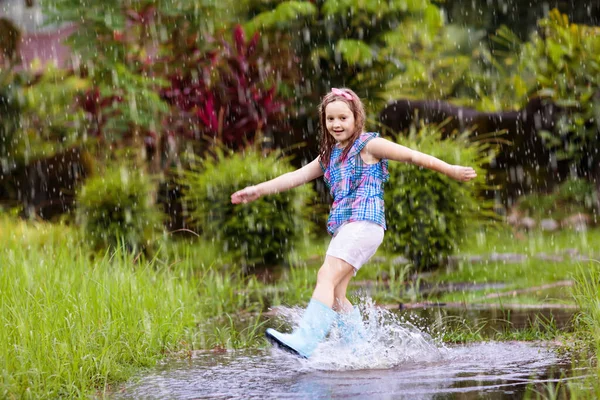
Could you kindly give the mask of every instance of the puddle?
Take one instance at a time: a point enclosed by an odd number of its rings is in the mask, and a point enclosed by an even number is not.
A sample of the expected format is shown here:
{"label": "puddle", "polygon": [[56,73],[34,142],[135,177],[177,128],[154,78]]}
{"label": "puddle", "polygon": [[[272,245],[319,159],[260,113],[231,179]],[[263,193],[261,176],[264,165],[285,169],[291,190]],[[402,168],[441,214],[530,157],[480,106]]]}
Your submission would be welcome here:
{"label": "puddle", "polygon": [[472,329],[477,329],[483,337],[491,338],[499,332],[528,329],[534,326],[542,332],[555,329],[566,331],[571,329],[573,319],[576,310],[571,309],[555,308],[532,309],[528,308],[523,309],[477,308],[430,307],[422,309],[415,309],[395,311],[401,318],[409,321],[421,329],[429,331],[431,326],[440,327],[459,324],[465,325]]}
{"label": "puddle", "polygon": [[522,343],[485,343],[473,345],[448,348],[442,359],[428,362],[410,361],[387,369],[339,370],[318,369],[310,360],[302,361],[275,350],[251,351],[234,351],[221,354],[201,353],[188,360],[173,361],[159,367],[156,371],[111,397],[115,399],[159,399],[282,398],[305,399],[351,398],[438,399],[466,398],[458,395],[469,394],[497,399],[511,399],[523,397],[529,385],[542,385],[549,382],[555,382],[570,370],[570,363],[560,360],[551,349]]}
{"label": "puddle", "polygon": [[[520,342],[490,342],[456,346],[443,345],[405,320],[402,315],[370,306],[363,307],[363,313],[366,317],[367,340],[353,346],[342,345],[334,328],[328,340],[320,345],[310,360],[302,360],[270,347],[259,350],[216,352],[196,352],[193,357],[183,360],[168,360],[149,373],[109,396],[115,399],[192,399],[271,398],[298,399],[363,398],[426,399],[452,399],[475,398],[513,399],[525,397],[528,390],[544,391],[545,385],[574,378],[571,360],[561,356],[550,346]],[[297,322],[300,314],[297,308],[285,309],[281,317],[291,325]],[[424,322],[429,318],[439,318],[440,314],[422,315],[417,316]],[[577,371],[577,375],[581,375],[586,371]]]}

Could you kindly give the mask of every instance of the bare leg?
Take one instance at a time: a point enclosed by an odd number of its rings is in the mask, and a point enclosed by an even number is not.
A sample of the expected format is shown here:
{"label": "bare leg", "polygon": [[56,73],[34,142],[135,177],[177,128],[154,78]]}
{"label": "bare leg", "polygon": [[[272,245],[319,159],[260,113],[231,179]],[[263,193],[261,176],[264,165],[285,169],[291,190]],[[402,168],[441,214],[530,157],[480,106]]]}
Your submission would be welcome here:
{"label": "bare leg", "polygon": [[317,284],[312,296],[312,298],[317,300],[329,307],[333,308],[335,299],[334,294],[336,287],[346,279],[348,282],[345,283],[343,292],[345,297],[345,289],[349,281],[348,274],[351,277],[354,273],[354,268],[349,264],[341,259],[329,256],[326,256],[325,261],[318,273]]}
{"label": "bare leg", "polygon": [[353,267],[352,272],[349,272],[335,288],[334,291],[334,304],[333,309],[340,313],[347,313],[352,311],[353,307],[351,303],[346,296],[347,287],[355,272]]}

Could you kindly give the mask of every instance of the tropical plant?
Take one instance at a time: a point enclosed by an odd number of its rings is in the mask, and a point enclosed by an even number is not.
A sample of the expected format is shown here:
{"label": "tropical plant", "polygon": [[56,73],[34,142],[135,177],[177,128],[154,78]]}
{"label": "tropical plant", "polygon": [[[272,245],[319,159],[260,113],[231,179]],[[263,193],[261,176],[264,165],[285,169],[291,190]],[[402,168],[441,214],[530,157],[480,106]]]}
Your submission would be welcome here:
{"label": "tropical plant", "polygon": [[[385,96],[388,101],[400,98],[417,99],[447,99],[456,96],[461,87],[465,86],[465,81],[472,65],[472,43],[473,37],[466,38],[467,29],[454,26],[446,26],[431,9],[424,17],[430,19],[429,23],[425,24],[418,20],[407,20],[402,25],[402,29],[398,29],[383,35],[388,45],[389,57],[403,63],[404,71],[389,81],[385,87]],[[475,36],[475,44],[479,37]]]}
{"label": "tropical plant", "polygon": [[541,133],[546,145],[555,151],[559,158],[585,164],[587,170],[592,170],[595,178],[600,180],[600,153],[597,149],[600,145],[600,28],[570,23],[567,16],[555,9],[551,11],[548,17],[538,22],[538,32],[529,43],[524,45],[521,57],[527,69],[535,75],[537,84],[536,89],[539,95],[546,97],[559,107],[555,129]]}
{"label": "tropical plant", "polygon": [[485,73],[471,75],[477,106],[482,109],[517,108],[524,106],[529,98],[537,96],[557,107],[551,117],[554,129],[539,132],[546,146],[555,153],[559,160],[569,160],[594,177],[600,177],[600,154],[598,148],[600,133],[598,122],[600,116],[600,28],[570,23],[568,17],[554,8],[547,17],[538,21],[538,29],[528,42],[522,42],[507,27],[502,27],[492,38],[499,46],[493,56],[488,52],[486,56],[490,66]]}
{"label": "tropical plant", "polygon": [[38,73],[35,79],[22,86],[19,93],[22,100],[22,114],[19,139],[16,143],[15,155],[22,164],[45,157],[50,157],[56,153],[75,146],[84,146],[87,141],[86,132],[82,129],[80,123],[84,117],[83,111],[77,109],[73,103],[73,99],[77,97],[80,91],[88,87],[89,82],[74,75],[67,71],[48,65]]}
{"label": "tropical plant", "polygon": [[[173,51],[181,39],[181,32],[195,31],[196,35],[192,39],[196,41],[202,41],[201,33],[221,24],[217,11],[221,7],[211,2],[197,2],[189,0],[168,1],[164,0],[130,2],[118,0],[92,4],[84,0],[41,1],[49,20],[57,24],[70,23],[78,24],[78,31],[67,40],[74,54],[83,61],[76,66],[75,73],[89,80],[92,84],[88,92],[81,95],[78,103],[85,112],[85,117],[81,122],[82,126],[100,139],[129,146],[135,145],[140,151],[144,149],[147,142],[157,141],[161,133],[161,125],[169,110],[168,105],[160,98],[159,90],[168,84],[161,72],[163,66],[158,62],[164,52]],[[110,157],[106,150],[110,146],[101,146],[99,150],[105,150],[103,156]],[[205,17],[212,14],[216,16],[214,21]],[[150,154],[149,158],[158,159],[158,154]],[[184,35],[185,41],[191,38]]]}
{"label": "tropical plant", "polygon": [[369,0],[360,2],[349,0],[259,2],[255,0],[247,0],[251,19],[244,25],[249,32],[260,30],[268,36],[271,44],[277,46],[282,43],[292,47],[295,58],[302,73],[302,79],[294,88],[296,109],[302,115],[313,109],[322,95],[334,87],[351,87],[364,98],[377,103],[368,105],[375,110],[382,100],[379,96],[386,82],[403,71],[405,59],[394,58],[391,47],[406,45],[395,40],[394,36],[385,36],[391,32],[402,31],[406,19],[413,18],[420,21],[423,30],[441,23],[442,17],[439,9],[429,1],[395,0],[384,2]]}
{"label": "tropical plant", "polygon": [[277,86],[275,79],[278,71],[273,71],[264,61],[264,52],[260,51],[258,31],[247,41],[240,25],[233,29],[232,44],[222,40],[219,48],[205,53],[199,52],[197,63],[186,71],[178,71],[169,77],[171,85],[162,91],[162,96],[174,107],[176,112],[171,118],[174,123],[169,130],[197,140],[206,136],[216,138],[226,146],[235,149],[240,149],[252,142],[256,133],[278,130],[283,114],[284,103],[276,97]]}

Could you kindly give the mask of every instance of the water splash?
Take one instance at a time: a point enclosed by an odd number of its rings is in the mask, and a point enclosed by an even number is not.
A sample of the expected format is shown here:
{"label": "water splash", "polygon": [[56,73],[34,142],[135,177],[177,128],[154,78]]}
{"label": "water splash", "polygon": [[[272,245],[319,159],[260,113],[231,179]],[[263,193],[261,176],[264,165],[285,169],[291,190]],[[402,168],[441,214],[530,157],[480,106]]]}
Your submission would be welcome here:
{"label": "water splash", "polygon": [[[340,332],[335,323],[326,341],[319,344],[312,356],[307,360],[301,360],[302,368],[306,370],[322,370],[331,371],[369,369],[387,369],[401,364],[415,362],[433,362],[442,360],[450,354],[446,347],[427,333],[419,329],[410,322],[387,310],[376,307],[371,298],[364,299],[359,306],[364,322],[366,334],[364,338],[348,343],[342,340]],[[279,316],[295,328],[301,320],[303,310],[299,308],[278,308]],[[275,348],[274,352],[283,352]],[[294,357],[289,354],[283,357]]]}

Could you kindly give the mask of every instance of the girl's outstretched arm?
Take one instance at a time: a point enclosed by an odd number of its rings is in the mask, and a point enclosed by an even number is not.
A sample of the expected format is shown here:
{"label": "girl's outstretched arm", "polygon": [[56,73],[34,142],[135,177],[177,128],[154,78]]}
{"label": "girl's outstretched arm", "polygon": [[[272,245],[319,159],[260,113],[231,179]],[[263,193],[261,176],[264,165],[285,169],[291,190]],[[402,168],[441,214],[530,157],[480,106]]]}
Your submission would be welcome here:
{"label": "girl's outstretched arm", "polygon": [[254,186],[250,186],[236,192],[231,195],[231,202],[235,204],[246,203],[253,201],[264,195],[276,193],[288,190],[313,180],[323,175],[323,172],[319,163],[319,159],[317,158],[300,169],[279,176],[273,179]]}
{"label": "girl's outstretched arm", "polygon": [[410,163],[436,171],[444,174],[456,180],[465,182],[475,178],[477,176],[474,168],[447,164],[447,163],[434,157],[411,149],[382,138],[375,138],[367,143],[366,150],[373,158],[380,159],[384,158],[386,159]]}

